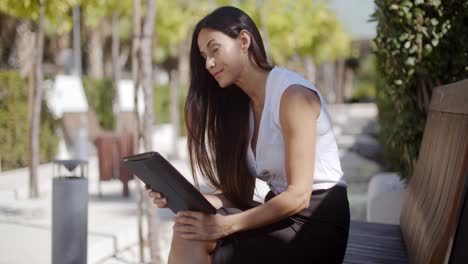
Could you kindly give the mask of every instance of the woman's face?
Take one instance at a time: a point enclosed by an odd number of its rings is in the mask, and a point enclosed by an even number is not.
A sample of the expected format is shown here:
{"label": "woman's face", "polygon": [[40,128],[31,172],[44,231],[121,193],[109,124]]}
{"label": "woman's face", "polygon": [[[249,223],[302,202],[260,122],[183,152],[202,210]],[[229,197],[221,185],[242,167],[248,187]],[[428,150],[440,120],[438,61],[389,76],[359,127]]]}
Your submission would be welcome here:
{"label": "woman's face", "polygon": [[226,87],[235,82],[241,74],[244,67],[248,46],[241,36],[235,39],[234,39],[219,31],[207,28],[204,28],[199,32],[197,41],[200,53],[205,60],[205,67],[216,80],[221,87]]}

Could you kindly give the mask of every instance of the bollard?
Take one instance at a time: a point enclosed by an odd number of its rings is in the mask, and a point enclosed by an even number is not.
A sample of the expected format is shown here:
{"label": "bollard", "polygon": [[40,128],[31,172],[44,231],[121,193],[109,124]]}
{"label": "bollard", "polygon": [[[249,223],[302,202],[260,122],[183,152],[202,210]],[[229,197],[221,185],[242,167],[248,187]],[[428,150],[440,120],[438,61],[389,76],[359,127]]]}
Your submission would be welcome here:
{"label": "bollard", "polygon": [[[83,160],[54,160],[53,177],[52,214],[52,264],[82,264],[87,263],[87,238],[88,228],[87,224],[88,214],[88,189],[87,168],[88,162]],[[60,173],[62,165],[67,169],[69,175]],[[82,170],[80,175],[74,175],[73,171],[78,167]]]}

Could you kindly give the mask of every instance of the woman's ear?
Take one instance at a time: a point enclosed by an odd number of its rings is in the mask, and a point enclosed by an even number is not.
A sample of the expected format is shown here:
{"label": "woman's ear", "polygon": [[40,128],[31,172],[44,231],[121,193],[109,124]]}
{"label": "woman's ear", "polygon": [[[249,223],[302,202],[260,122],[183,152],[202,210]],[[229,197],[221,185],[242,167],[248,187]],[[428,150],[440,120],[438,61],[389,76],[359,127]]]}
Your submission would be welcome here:
{"label": "woman's ear", "polygon": [[242,49],[244,53],[249,49],[251,42],[251,36],[250,32],[244,29],[240,32],[238,39],[240,40],[241,49]]}

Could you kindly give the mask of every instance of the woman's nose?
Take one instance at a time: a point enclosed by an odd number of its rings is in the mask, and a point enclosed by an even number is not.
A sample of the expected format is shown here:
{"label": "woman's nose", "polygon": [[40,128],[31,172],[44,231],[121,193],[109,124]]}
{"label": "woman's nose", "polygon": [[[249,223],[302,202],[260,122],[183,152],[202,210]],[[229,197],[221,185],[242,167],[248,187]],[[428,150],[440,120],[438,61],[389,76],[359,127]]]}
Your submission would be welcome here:
{"label": "woman's nose", "polygon": [[206,65],[206,69],[209,69],[215,66],[214,58],[212,58],[208,57],[206,60],[205,65],[206,63],[205,67]]}

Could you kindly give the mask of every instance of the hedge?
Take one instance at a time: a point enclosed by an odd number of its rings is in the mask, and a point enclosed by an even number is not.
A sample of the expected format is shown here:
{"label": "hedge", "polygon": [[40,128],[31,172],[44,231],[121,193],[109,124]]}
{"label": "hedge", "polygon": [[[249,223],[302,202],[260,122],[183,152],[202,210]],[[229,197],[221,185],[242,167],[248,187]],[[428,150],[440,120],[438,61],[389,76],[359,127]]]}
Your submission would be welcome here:
{"label": "hedge", "polygon": [[[28,84],[27,80],[21,77],[18,72],[11,70],[0,70],[0,150],[2,170],[8,170],[27,166],[29,157],[29,137],[28,108]],[[49,110],[45,102],[43,100],[41,115],[40,146],[40,162],[42,163],[51,161],[55,158],[58,148],[59,139],[55,132],[58,122],[53,116]]]}

